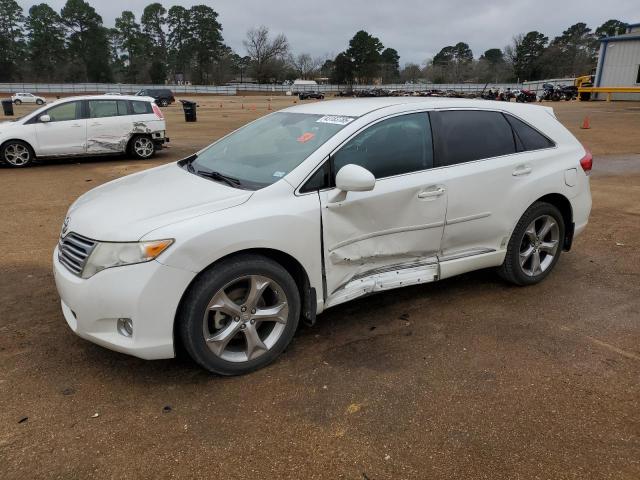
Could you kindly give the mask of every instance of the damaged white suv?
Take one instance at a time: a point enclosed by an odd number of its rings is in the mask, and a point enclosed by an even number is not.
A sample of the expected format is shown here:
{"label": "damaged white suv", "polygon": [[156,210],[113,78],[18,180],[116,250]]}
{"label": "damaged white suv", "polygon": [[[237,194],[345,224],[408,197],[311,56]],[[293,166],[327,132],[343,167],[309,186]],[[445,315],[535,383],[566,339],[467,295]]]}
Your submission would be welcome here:
{"label": "damaged white suv", "polygon": [[137,158],[143,159],[150,158],[168,140],[165,135],[166,125],[162,112],[150,97],[128,96],[120,96],[116,98],[105,96],[85,96],[61,99],[13,121],[0,123],[0,161],[11,167],[27,167],[37,160],[55,157],[64,157],[118,154],[127,153]]}
{"label": "damaged white suv", "polygon": [[289,345],[300,320],[311,324],[322,310],[375,292],[440,280],[474,270],[495,266],[504,278],[518,285],[536,284],[549,275],[561,255],[587,224],[592,202],[588,177],[592,163],[591,154],[557,121],[551,108],[502,102],[404,97],[322,102],[296,106],[261,118],[186,159],[115,180],[86,193],[69,208],[53,258],[56,282],[67,323],[79,336],[106,347],[146,359],[173,358],[176,343],[181,343],[196,362],[213,372],[230,375],[249,372],[268,364]]}

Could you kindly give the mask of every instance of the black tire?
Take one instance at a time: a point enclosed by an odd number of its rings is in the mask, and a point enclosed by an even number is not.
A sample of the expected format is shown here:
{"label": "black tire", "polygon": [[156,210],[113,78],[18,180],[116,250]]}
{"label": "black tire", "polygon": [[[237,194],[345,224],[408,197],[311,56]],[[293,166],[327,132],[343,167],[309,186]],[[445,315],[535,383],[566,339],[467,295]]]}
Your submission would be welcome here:
{"label": "black tire", "polygon": [[[25,142],[18,140],[9,140],[0,146],[0,162],[13,168],[25,168],[31,166],[36,158],[33,150],[30,145]],[[13,149],[15,153],[11,153]]]}
{"label": "black tire", "polygon": [[163,107],[167,107],[169,105],[169,101],[166,99],[160,99],[159,102],[159,106]]}
{"label": "black tire", "polygon": [[[296,283],[289,273],[278,263],[265,257],[252,254],[247,254],[224,260],[201,275],[190,287],[182,301],[176,320],[178,333],[185,349],[194,361],[212,373],[228,376],[246,374],[266,366],[275,360],[290,343],[298,326],[301,304],[299,292]],[[284,292],[288,309],[287,320],[280,335],[272,346],[255,358],[241,361],[229,361],[214,353],[205,340],[205,334],[203,324],[208,305],[216,293],[235,281],[251,275],[255,275],[267,277],[277,283]],[[235,335],[242,341],[242,335],[239,330]],[[248,321],[244,318],[240,323]]]}
{"label": "black tire", "polygon": [[[565,231],[565,225],[563,216],[556,206],[543,202],[536,202],[527,209],[520,219],[513,232],[507,247],[507,252],[503,263],[498,270],[499,275],[505,280],[516,285],[523,286],[536,284],[543,280],[548,276],[555,266],[561,254],[563,247]],[[558,228],[557,235],[557,247],[550,262],[540,274],[534,275],[527,274],[520,261],[521,250],[525,242],[529,241],[525,237],[527,229],[535,220],[545,216],[551,217],[556,223]]]}
{"label": "black tire", "polygon": [[23,102],[19,99],[16,99],[14,102],[15,105],[21,105],[22,103]]}
{"label": "black tire", "polygon": [[[155,146],[152,139],[149,135],[136,135],[130,139],[128,151],[130,155],[137,159],[145,160],[153,157],[155,153]],[[145,144],[147,148],[141,148],[141,143]]]}
{"label": "black tire", "polygon": [[37,101],[36,99],[36,104],[38,105],[42,105],[45,103],[42,100],[38,99]]}

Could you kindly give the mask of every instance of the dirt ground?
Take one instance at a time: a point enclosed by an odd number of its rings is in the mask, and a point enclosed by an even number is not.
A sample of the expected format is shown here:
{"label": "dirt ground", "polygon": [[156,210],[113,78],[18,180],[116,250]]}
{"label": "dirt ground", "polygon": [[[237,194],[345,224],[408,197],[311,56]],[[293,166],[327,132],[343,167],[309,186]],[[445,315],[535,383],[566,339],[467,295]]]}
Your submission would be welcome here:
{"label": "dirt ground", "polygon": [[[63,319],[51,271],[51,257],[67,207],[78,195],[100,184],[129,173],[179,159],[268,110],[268,97],[199,97],[198,123],[185,124],[179,106],[166,108],[171,146],[149,162],[117,158],[56,161],[25,170],[0,169],[0,408],[0,479],[174,478],[415,479],[638,479],[640,470],[640,103],[553,103],[559,118],[595,153],[592,219],[585,233],[561,259],[554,273],[540,285],[521,289],[503,284],[491,271],[478,272],[432,284],[391,291],[331,309],[319,317],[316,327],[300,329],[289,350],[274,365],[248,376],[230,379],[211,376],[186,359],[147,362],[107,350],[75,337]],[[292,98],[273,97],[273,110],[293,104]],[[591,130],[579,129],[584,117],[589,115]]]}

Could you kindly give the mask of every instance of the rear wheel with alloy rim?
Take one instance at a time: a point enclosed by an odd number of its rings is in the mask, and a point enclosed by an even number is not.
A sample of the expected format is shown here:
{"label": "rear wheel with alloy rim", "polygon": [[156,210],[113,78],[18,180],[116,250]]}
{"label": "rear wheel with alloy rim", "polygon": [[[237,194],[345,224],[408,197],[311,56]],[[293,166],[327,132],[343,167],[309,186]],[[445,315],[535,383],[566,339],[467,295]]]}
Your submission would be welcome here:
{"label": "rear wheel with alloy rim", "polygon": [[16,168],[21,168],[26,167],[32,164],[34,157],[33,151],[29,145],[21,141],[14,140],[5,143],[0,150],[0,159],[9,166]]}
{"label": "rear wheel with alloy rim", "polygon": [[142,136],[137,136],[132,139],[130,148],[131,152],[136,158],[143,159],[151,158],[155,152],[155,148],[152,140],[148,136],[144,136],[140,135]]}
{"label": "rear wheel with alloy rim", "polygon": [[16,99],[14,102],[15,105],[21,105],[22,103],[23,102],[19,99]]}
{"label": "rear wheel with alloy rim", "polygon": [[254,255],[246,255],[224,261],[203,274],[192,286],[183,301],[178,318],[181,337],[186,350],[195,361],[210,371],[224,375],[236,375],[250,372],[269,364],[284,350],[291,340],[297,327],[300,313],[300,299],[298,289],[291,275],[279,264],[267,258]]}
{"label": "rear wheel with alloy rim", "polygon": [[555,265],[562,251],[565,227],[562,215],[556,207],[547,203],[537,202],[528,209],[518,223],[511,237],[504,262],[499,271],[502,277],[509,281],[518,285],[528,285],[537,283],[544,279],[551,271]]}

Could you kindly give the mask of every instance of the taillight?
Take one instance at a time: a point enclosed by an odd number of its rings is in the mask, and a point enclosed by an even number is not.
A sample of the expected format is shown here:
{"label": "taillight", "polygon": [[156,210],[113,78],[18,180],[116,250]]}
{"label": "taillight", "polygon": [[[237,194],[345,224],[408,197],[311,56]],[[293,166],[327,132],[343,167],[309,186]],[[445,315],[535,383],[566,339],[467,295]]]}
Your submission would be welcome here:
{"label": "taillight", "polygon": [[584,147],[585,151],[585,155],[580,159],[580,164],[586,175],[589,175],[592,169],[593,163],[593,159],[592,154],[588,148]]}
{"label": "taillight", "polygon": [[158,118],[160,119],[164,119],[164,116],[162,112],[158,106],[154,103],[152,105],[153,111]]}

